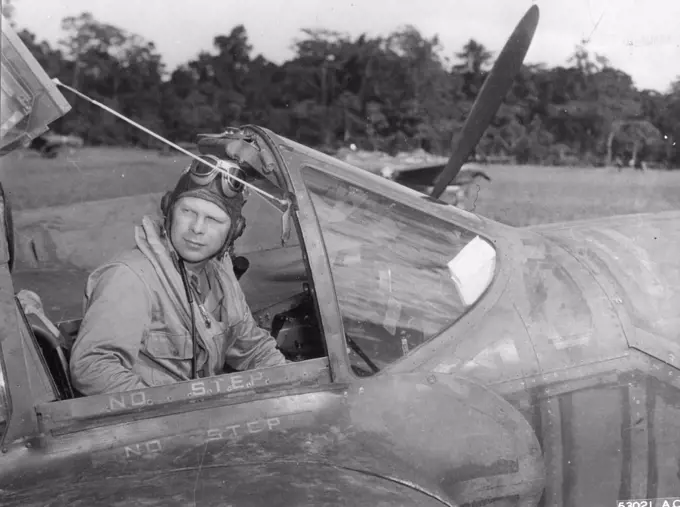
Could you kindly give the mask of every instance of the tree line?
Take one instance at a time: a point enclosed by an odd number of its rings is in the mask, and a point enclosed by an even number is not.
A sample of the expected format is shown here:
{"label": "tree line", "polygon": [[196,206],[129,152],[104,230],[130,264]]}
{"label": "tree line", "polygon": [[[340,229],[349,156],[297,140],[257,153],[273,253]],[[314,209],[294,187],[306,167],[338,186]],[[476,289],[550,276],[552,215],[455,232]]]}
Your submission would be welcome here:
{"label": "tree line", "polygon": [[[169,73],[153,42],[97,19],[86,12],[62,20],[63,37],[55,48],[24,28],[16,31],[47,73],[175,142],[193,142],[197,133],[222,131],[229,126],[257,123],[289,138],[330,152],[351,143],[361,148],[393,153],[421,148],[432,153],[448,155],[452,135],[461,128],[496,55],[473,38],[449,58],[444,54],[438,37],[425,38],[415,27],[407,25],[385,36],[351,36],[330,30],[306,29],[293,41],[294,57],[280,65],[254,54],[244,25],[235,26],[228,34],[214,36],[212,51],[201,51],[197,56]],[[518,163],[558,165],[650,164],[670,168],[680,165],[680,75],[665,93],[636,89],[630,75],[612,66],[606,58],[579,44],[564,66],[524,65],[475,152],[479,157],[511,157]],[[160,148],[158,141],[103,110],[64,91],[74,110],[53,124],[52,131],[81,136],[87,145],[118,145]]]}

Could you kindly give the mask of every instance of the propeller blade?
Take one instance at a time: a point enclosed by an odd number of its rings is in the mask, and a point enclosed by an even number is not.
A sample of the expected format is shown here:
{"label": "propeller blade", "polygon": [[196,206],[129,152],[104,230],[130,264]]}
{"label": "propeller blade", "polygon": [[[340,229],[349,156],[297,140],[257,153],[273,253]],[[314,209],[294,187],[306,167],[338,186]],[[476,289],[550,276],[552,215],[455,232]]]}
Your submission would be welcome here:
{"label": "propeller blade", "polygon": [[533,5],[528,10],[518,24],[508,40],[482,86],[460,133],[452,139],[453,152],[445,167],[435,181],[431,196],[438,199],[446,188],[455,178],[472,150],[476,145],[496,113],[521,67],[534,35],[539,20],[539,10],[537,5]]}

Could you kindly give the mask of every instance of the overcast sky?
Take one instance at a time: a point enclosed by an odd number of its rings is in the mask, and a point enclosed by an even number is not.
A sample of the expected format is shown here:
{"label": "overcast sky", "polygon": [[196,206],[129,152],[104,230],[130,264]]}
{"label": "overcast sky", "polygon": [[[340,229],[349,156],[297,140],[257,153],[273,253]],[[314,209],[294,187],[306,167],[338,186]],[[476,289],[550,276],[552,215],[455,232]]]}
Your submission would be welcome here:
{"label": "overcast sky", "polygon": [[170,70],[196,56],[200,50],[212,50],[213,36],[228,33],[235,25],[244,24],[254,49],[253,56],[259,53],[279,64],[292,56],[291,44],[301,33],[299,29],[319,27],[342,31],[354,36],[364,32],[370,35],[385,35],[401,26],[412,23],[426,38],[438,34],[446,55],[452,56],[470,38],[475,38],[497,54],[526,10],[535,2],[541,8],[541,15],[537,31],[525,62],[530,63],[545,63],[550,66],[563,65],[581,39],[589,39],[589,49],[607,56],[613,65],[631,75],[637,87],[666,91],[671,81],[680,75],[680,0],[353,0],[259,0],[13,0],[18,28],[27,28],[54,46],[63,33],[59,24],[64,17],[90,11],[96,19],[138,34],[155,43]]}

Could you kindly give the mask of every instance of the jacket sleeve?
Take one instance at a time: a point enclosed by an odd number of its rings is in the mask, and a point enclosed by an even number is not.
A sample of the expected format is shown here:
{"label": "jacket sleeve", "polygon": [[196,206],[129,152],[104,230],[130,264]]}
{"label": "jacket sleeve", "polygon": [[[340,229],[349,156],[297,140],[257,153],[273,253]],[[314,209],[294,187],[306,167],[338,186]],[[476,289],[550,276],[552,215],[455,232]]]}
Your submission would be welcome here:
{"label": "jacket sleeve", "polygon": [[225,297],[225,304],[234,306],[237,311],[238,320],[231,328],[231,337],[232,344],[227,351],[225,360],[230,367],[241,371],[249,369],[280,365],[287,363],[284,355],[276,348],[277,344],[274,338],[264,329],[258,326],[251,312],[239,283],[234,277],[232,281],[234,300],[229,302]]}
{"label": "jacket sleeve", "polygon": [[129,267],[121,263],[114,263],[95,270],[88,279],[85,298],[85,313],[76,339],[71,352],[70,363],[73,386],[84,395],[92,395],[131,390],[149,387],[132,369],[137,360],[143,337],[148,331],[151,321],[151,306],[146,285]]}

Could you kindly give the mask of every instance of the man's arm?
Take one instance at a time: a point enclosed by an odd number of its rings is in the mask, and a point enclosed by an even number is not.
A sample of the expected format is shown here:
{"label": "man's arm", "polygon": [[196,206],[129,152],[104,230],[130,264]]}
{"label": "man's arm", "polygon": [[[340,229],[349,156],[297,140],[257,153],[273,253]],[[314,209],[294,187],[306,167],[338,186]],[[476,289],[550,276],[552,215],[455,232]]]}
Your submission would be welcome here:
{"label": "man's arm", "polygon": [[84,395],[92,395],[131,390],[149,387],[138,375],[132,372],[133,365],[137,360],[143,337],[149,328],[151,320],[151,306],[146,286],[142,280],[126,265],[118,263],[108,265],[93,271],[88,280],[86,296],[87,300],[86,309],[79,331],[71,352],[70,365],[73,386]]}
{"label": "man's arm", "polygon": [[233,298],[225,298],[225,304],[230,306],[230,313],[235,308],[240,320],[231,327],[232,336],[235,340],[226,353],[226,362],[230,367],[241,371],[249,369],[280,365],[287,363],[284,355],[276,348],[277,344],[274,338],[265,330],[258,326],[251,312],[239,283],[234,277],[232,281],[232,290]]}

